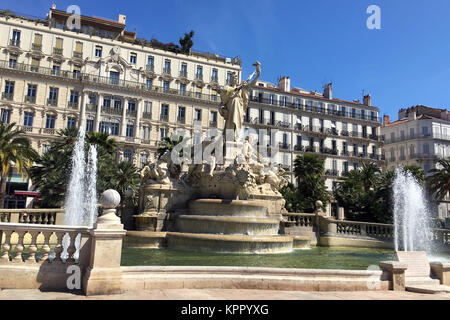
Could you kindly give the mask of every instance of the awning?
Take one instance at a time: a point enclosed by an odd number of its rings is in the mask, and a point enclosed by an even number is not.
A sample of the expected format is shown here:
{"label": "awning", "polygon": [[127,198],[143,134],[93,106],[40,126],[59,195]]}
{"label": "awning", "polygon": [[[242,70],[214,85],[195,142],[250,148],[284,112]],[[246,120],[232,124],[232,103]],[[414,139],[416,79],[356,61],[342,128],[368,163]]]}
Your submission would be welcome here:
{"label": "awning", "polygon": [[32,197],[39,197],[40,195],[40,193],[39,192],[27,191],[14,191],[14,195],[18,195]]}

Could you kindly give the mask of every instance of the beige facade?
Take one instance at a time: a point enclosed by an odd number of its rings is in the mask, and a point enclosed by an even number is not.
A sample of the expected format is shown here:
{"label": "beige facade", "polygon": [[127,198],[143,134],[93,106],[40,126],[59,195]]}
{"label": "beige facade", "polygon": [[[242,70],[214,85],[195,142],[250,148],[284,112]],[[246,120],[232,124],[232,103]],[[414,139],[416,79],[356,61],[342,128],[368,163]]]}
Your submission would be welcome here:
{"label": "beige facade", "polygon": [[[343,173],[361,167],[362,163],[377,162],[380,166],[384,166],[384,158],[381,152],[381,142],[379,136],[381,121],[378,108],[371,105],[371,99],[369,95],[365,96],[363,103],[356,101],[352,102],[334,98],[332,94],[332,86],[328,85],[322,93],[308,91],[290,86],[290,79],[286,77],[280,77],[278,85],[260,81],[253,90],[245,121],[248,128],[271,130],[279,149],[277,161],[290,173],[292,182],[294,180],[293,167],[295,158],[304,152],[317,154],[325,159],[326,186],[331,190],[334,184],[342,177]],[[273,144],[268,136],[265,140],[267,144]]]}
{"label": "beige facade", "polygon": [[[158,48],[136,40],[135,35],[125,30],[125,25],[117,22],[83,16],[81,20],[81,31],[68,31],[64,26],[65,12],[51,9],[48,20],[35,20],[4,13],[0,14],[0,31],[4,36],[0,38],[0,72],[2,121],[16,124],[28,133],[36,150],[42,153],[59,130],[71,126],[83,125],[88,131],[101,131],[110,133],[120,144],[120,157],[133,161],[138,166],[154,157],[158,141],[178,128],[193,130],[194,120],[200,120],[204,129],[211,126],[222,127],[223,120],[218,114],[219,99],[214,89],[226,84],[228,73],[236,72],[241,77],[240,59],[223,58],[216,55],[192,52],[188,54],[166,48]],[[126,19],[121,14],[119,21]]]}

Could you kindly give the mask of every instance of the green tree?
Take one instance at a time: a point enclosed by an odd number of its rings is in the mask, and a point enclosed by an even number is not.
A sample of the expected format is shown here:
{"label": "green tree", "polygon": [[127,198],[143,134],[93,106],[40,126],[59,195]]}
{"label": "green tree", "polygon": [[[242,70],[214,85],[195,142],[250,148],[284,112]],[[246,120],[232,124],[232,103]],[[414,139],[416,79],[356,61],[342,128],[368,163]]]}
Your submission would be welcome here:
{"label": "green tree", "polygon": [[126,161],[123,161],[116,164],[110,187],[115,190],[120,194],[122,199],[124,199],[127,190],[132,190],[134,195],[135,195],[134,199],[137,199],[138,191],[140,180],[140,176],[138,170],[134,164]]}
{"label": "green tree", "polygon": [[33,149],[29,140],[22,135],[25,131],[14,129],[15,123],[7,124],[0,123],[0,164],[1,168],[0,195],[0,208],[4,208],[4,203],[6,195],[6,189],[7,179],[12,173],[12,164],[17,172],[21,174],[24,178],[28,173],[28,169],[32,166],[33,162],[38,156],[37,152]]}
{"label": "green tree", "polygon": [[183,38],[180,37],[179,42],[181,46],[182,50],[182,52],[187,53],[189,53],[193,45],[193,43],[192,39],[194,35],[194,31],[192,29],[189,33],[185,33]]}
{"label": "green tree", "polygon": [[294,162],[294,171],[297,182],[297,186],[296,190],[297,194],[296,206],[298,210],[301,209],[305,212],[312,212],[316,210],[316,206],[315,204],[317,200],[321,200],[326,205],[331,199],[330,194],[325,186],[324,171],[324,160],[313,154],[304,154],[297,157]]}
{"label": "green tree", "polygon": [[402,170],[407,171],[411,173],[417,180],[421,184],[425,182],[426,176],[425,172],[421,167],[412,165],[408,165],[410,166],[404,166]]}
{"label": "green tree", "polygon": [[158,159],[167,152],[168,152],[172,151],[174,147],[183,141],[183,136],[179,135],[173,135],[170,137],[165,137],[158,143],[158,147],[157,151]]}
{"label": "green tree", "polygon": [[439,200],[443,200],[450,191],[450,157],[445,159],[440,159],[437,164],[441,168],[437,169],[432,169],[429,171],[430,175],[426,180],[426,184],[430,193],[434,194],[435,198]]}
{"label": "green tree", "polygon": [[[77,129],[70,128],[58,131],[57,137],[51,144],[49,150],[36,160],[36,165],[31,168],[30,173],[34,184],[39,188],[41,195],[40,205],[43,207],[56,208],[63,206],[68,182],[70,178],[71,170],[71,164],[74,146],[78,132]],[[123,167],[119,167],[115,159],[118,147],[118,143],[106,133],[90,132],[86,134],[86,151],[91,145],[95,145],[97,149],[97,190],[100,193],[107,189],[112,188],[117,189],[118,183],[124,177],[121,177]]]}

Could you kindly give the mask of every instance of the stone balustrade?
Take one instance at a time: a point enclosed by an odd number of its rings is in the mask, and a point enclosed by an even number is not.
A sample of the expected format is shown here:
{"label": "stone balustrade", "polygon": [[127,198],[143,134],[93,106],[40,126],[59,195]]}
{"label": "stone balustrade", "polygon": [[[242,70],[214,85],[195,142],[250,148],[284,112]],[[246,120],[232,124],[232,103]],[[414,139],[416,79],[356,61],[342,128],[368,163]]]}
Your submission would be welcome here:
{"label": "stone balustrade", "polygon": [[5,223],[16,223],[37,224],[56,225],[62,223],[64,212],[63,207],[58,209],[0,209],[0,222]]}
{"label": "stone balustrade", "polygon": [[[20,223],[0,223],[0,234],[3,239],[1,247],[0,264],[4,264],[21,262],[32,263],[42,263],[46,262],[51,263],[76,263],[75,258],[76,249],[75,242],[77,237],[79,236],[81,247],[88,241],[90,236],[89,231],[90,229],[86,227],[58,226],[41,225]],[[67,257],[62,257],[63,249],[63,240],[65,236],[68,240]]]}
{"label": "stone balustrade", "polygon": [[285,219],[284,218],[284,223],[286,227],[300,226],[301,227],[312,227],[314,224],[315,214],[301,213],[286,213],[282,215]]}

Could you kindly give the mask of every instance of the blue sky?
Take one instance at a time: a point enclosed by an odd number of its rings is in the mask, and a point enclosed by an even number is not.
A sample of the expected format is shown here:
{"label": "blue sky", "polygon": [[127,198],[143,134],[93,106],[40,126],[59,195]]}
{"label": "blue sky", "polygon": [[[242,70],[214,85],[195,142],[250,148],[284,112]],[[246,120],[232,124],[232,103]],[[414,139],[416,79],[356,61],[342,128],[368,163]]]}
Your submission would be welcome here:
{"label": "blue sky", "polygon": [[[195,30],[194,49],[232,57],[239,55],[243,58],[243,79],[253,71],[252,63],[258,59],[262,65],[262,80],[275,83],[280,75],[290,75],[291,85],[306,89],[321,91],[322,85],[332,80],[334,97],[349,100],[362,99],[362,90],[372,95],[372,103],[396,120],[398,108],[421,104],[442,108],[447,107],[450,90],[450,43],[449,39],[450,21],[450,0],[424,0],[389,0],[383,1],[367,0],[312,0],[308,1],[258,0],[225,1],[205,0],[150,0],[146,1],[90,0],[55,0],[58,9],[64,10],[71,4],[79,5],[83,14],[116,19],[119,13],[127,14],[127,30],[136,30],[139,37],[149,38],[154,37],[161,41],[178,43],[179,37],[191,29]],[[50,7],[53,0],[32,0],[8,1],[2,0],[0,7],[23,13],[44,16]],[[367,7],[374,4],[381,8],[381,30],[370,30],[366,27]]]}

